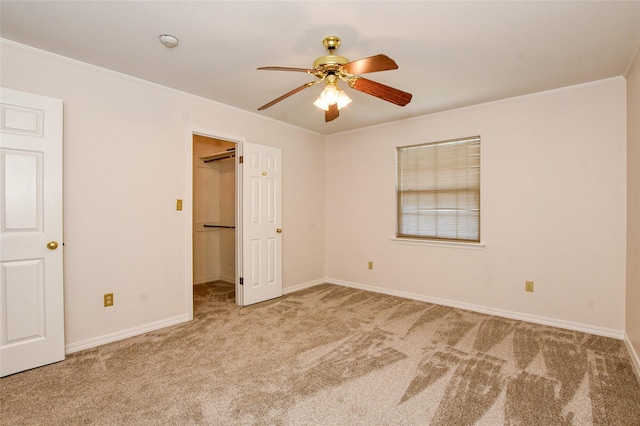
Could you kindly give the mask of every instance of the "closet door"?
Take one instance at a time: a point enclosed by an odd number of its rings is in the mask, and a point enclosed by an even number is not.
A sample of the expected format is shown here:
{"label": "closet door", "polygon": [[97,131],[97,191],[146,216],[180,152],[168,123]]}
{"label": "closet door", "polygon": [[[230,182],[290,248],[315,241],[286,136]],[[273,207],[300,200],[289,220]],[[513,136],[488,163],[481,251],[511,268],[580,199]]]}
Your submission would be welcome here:
{"label": "closet door", "polygon": [[243,161],[240,165],[242,176],[242,234],[241,238],[242,256],[241,281],[242,285],[238,286],[243,296],[237,299],[237,304],[248,305],[282,296],[282,222],[281,218],[282,202],[281,190],[282,186],[281,149],[245,142],[243,142]]}

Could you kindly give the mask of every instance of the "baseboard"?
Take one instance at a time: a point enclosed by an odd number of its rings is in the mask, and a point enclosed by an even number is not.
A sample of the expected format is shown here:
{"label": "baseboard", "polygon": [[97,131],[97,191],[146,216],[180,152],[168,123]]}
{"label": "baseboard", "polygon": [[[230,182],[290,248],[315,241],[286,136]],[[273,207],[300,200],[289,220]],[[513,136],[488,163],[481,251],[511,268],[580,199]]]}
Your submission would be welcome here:
{"label": "baseboard", "polygon": [[218,276],[205,278],[201,278],[197,280],[194,280],[194,285],[204,284],[206,283],[220,281],[228,283],[235,283],[235,277],[231,276],[224,276],[220,275]]}
{"label": "baseboard", "polygon": [[625,345],[629,354],[634,370],[639,381],[640,381],[640,358],[638,354],[635,350],[627,334],[625,332],[624,339]]}
{"label": "baseboard", "polygon": [[235,284],[235,276],[222,276],[222,274],[219,278],[219,280],[226,283]]}
{"label": "baseboard", "polygon": [[193,285],[197,285],[206,283],[218,281],[221,279],[219,276],[214,276],[216,277],[208,277],[196,279],[194,279],[193,284]]}
{"label": "baseboard", "polygon": [[68,354],[114,342],[138,335],[186,322],[189,321],[188,314],[178,316],[131,328],[78,342],[69,344],[65,346],[65,353]]}
{"label": "baseboard", "polygon": [[451,300],[432,297],[406,292],[393,290],[327,278],[323,282],[349,287],[420,301],[462,309],[480,313],[518,320],[554,327],[619,339],[623,339],[624,335],[624,331],[568,321],[522,313],[472,304],[465,303]]}
{"label": "baseboard", "polygon": [[329,282],[325,279],[317,279],[319,280],[308,281],[310,282],[300,284],[295,286],[284,288],[283,289],[283,294],[287,294],[299,291],[308,288],[318,285],[323,284]]}

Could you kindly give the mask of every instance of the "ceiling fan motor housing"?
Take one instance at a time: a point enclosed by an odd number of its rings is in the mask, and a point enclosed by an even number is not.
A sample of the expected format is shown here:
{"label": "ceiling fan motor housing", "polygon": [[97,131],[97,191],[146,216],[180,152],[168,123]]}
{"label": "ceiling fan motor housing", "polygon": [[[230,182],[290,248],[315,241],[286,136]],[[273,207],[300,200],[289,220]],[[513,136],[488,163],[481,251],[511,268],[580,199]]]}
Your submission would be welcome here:
{"label": "ceiling fan motor housing", "polygon": [[336,36],[328,36],[322,39],[322,43],[327,50],[329,51],[329,55],[322,56],[317,59],[313,62],[313,69],[317,69],[322,68],[326,71],[334,69],[338,69],[340,66],[345,64],[349,62],[349,60],[343,56],[333,54],[340,45],[340,37]]}
{"label": "ceiling fan motor housing", "polygon": [[334,51],[340,46],[341,42],[340,38],[336,36],[327,36],[321,41],[325,47],[329,51],[329,55],[326,55],[318,58],[314,61],[313,66],[314,69],[324,68],[325,70],[336,69],[340,66],[345,64],[349,62],[349,60],[343,56],[335,55]]}
{"label": "ceiling fan motor housing", "polygon": [[327,55],[318,58],[314,61],[313,65],[313,69],[324,68],[327,70],[332,68],[336,69],[340,66],[345,64],[349,62],[347,58],[337,55]]}

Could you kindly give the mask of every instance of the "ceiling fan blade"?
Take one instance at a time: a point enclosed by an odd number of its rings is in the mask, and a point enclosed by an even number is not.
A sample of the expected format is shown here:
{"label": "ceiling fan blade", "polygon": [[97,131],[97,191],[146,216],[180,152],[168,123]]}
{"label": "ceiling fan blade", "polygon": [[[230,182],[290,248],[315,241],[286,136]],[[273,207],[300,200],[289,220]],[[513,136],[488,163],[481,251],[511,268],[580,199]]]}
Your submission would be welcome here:
{"label": "ceiling fan blade", "polygon": [[373,56],[357,60],[347,63],[342,66],[345,71],[350,74],[357,75],[366,73],[398,69],[398,66],[394,60],[383,54]]}
{"label": "ceiling fan blade", "polygon": [[401,106],[405,106],[413,99],[411,94],[362,77],[352,77],[349,81],[349,86],[357,90],[395,104]]}
{"label": "ceiling fan blade", "polygon": [[329,122],[339,117],[339,112],[337,104],[332,104],[331,106],[330,104],[328,110],[325,111],[325,122]]}
{"label": "ceiling fan blade", "polygon": [[304,89],[313,85],[317,83],[318,82],[309,82],[295,89],[264,105],[259,108],[258,107],[258,111],[261,111],[268,108],[281,101],[292,95],[297,93]]}
{"label": "ceiling fan blade", "polygon": [[268,66],[266,67],[260,67],[256,69],[259,70],[269,70],[282,71],[286,71],[303,72],[311,74],[315,73],[315,71],[310,69],[299,68],[287,67]]}

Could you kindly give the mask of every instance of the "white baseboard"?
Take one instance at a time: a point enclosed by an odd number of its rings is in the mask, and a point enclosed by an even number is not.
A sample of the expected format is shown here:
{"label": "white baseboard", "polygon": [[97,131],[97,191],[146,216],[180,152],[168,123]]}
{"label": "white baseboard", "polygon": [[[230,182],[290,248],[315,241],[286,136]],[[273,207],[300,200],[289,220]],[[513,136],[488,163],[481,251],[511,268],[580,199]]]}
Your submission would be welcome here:
{"label": "white baseboard", "polygon": [[462,309],[507,318],[560,328],[588,333],[596,335],[615,338],[621,340],[624,336],[624,331],[568,321],[522,313],[489,307],[450,300],[426,296],[407,292],[392,290],[349,282],[327,278],[324,282],[349,287],[420,301]]}
{"label": "white baseboard", "polygon": [[221,277],[217,276],[213,276],[215,277],[201,277],[197,279],[194,278],[193,283],[193,285],[197,285],[212,282],[219,281]]}
{"label": "white baseboard", "polygon": [[219,278],[219,280],[226,283],[235,284],[235,276],[222,276],[222,274]]}
{"label": "white baseboard", "polygon": [[283,288],[283,294],[287,294],[299,291],[308,288],[318,285],[327,283],[329,282],[325,279],[317,279],[319,280],[315,280],[297,285],[292,287]]}
{"label": "white baseboard", "polygon": [[235,283],[235,277],[231,276],[224,276],[221,275],[217,276],[204,278],[194,279],[194,285],[197,285],[212,282],[220,281],[228,283]]}
{"label": "white baseboard", "polygon": [[188,314],[178,316],[131,328],[78,342],[72,343],[65,346],[65,353],[68,354],[114,342],[152,331],[186,322],[189,321]]}
{"label": "white baseboard", "polygon": [[631,359],[634,370],[637,376],[640,382],[640,358],[638,354],[635,350],[631,342],[626,333],[625,332],[624,339],[625,345]]}

